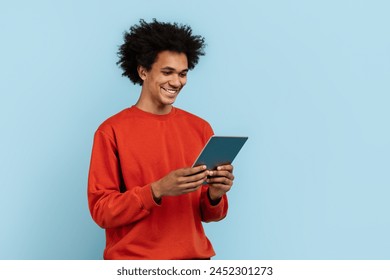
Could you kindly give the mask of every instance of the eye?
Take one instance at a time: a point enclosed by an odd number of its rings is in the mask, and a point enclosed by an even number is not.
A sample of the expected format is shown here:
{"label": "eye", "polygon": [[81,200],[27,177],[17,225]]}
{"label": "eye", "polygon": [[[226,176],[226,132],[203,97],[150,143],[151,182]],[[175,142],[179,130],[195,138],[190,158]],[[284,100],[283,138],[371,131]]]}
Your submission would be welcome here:
{"label": "eye", "polygon": [[178,75],[183,78],[187,76],[187,72],[183,72]]}
{"label": "eye", "polygon": [[170,71],[162,71],[163,75],[168,76],[172,74],[172,72]]}

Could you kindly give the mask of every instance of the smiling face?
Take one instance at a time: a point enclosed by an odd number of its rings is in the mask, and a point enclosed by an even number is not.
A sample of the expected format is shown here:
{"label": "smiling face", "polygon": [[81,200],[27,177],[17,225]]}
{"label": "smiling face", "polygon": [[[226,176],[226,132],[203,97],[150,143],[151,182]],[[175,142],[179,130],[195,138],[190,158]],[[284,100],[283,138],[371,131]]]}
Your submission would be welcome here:
{"label": "smiling face", "polygon": [[141,94],[136,106],[142,110],[156,114],[165,114],[169,113],[179,93],[186,83],[187,81],[188,64],[186,55],[183,53],[168,51],[162,51],[157,55],[156,60],[149,71],[141,66],[138,69],[138,73],[143,81]]}

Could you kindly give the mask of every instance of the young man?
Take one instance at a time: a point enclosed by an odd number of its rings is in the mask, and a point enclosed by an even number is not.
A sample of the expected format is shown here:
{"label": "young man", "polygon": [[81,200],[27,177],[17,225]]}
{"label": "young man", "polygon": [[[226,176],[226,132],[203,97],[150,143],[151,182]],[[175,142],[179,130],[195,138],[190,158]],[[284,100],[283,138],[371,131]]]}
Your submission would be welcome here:
{"label": "young man", "polygon": [[217,170],[210,171],[204,166],[190,167],[205,144],[213,134],[212,128],[205,120],[172,106],[187,81],[187,72],[197,64],[199,56],[204,54],[204,37],[192,35],[192,29],[185,25],[162,23],[155,20],[149,23],[141,20],[139,24],[131,27],[129,32],[125,33],[124,42],[119,51],[119,64],[123,70],[123,75],[129,77],[131,81],[142,86],[140,96],[136,104],[111,117],[101,124],[95,134],[88,180],[88,201],[92,217],[96,223],[106,230],[106,247],[104,253],[104,259],[208,259],[215,254],[211,244],[205,235],[202,222],[218,221],[226,217],[228,205],[226,194],[233,184],[233,167],[229,165],[220,166]]}

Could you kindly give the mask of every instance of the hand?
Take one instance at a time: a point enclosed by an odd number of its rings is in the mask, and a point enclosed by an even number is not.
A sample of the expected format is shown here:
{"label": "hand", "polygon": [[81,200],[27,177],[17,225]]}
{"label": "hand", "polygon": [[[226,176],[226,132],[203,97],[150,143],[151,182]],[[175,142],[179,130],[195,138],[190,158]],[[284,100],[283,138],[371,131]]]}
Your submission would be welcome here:
{"label": "hand", "polygon": [[208,190],[210,198],[210,199],[214,201],[220,199],[224,194],[230,190],[233,184],[234,177],[233,174],[233,166],[231,165],[223,165],[217,167],[217,170],[210,171],[210,177],[205,181],[209,184],[209,188]]}
{"label": "hand", "polygon": [[159,180],[151,184],[152,191],[154,197],[157,202],[164,196],[176,196],[192,192],[197,190],[203,183],[207,178],[210,172],[211,171],[206,170],[206,166],[202,165],[196,167],[179,169],[171,172],[167,175]]}

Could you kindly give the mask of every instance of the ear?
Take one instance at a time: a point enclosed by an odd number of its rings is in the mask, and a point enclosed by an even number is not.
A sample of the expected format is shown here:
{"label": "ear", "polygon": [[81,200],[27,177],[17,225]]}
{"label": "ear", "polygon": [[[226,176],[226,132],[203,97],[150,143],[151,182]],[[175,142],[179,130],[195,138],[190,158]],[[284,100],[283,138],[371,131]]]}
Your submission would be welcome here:
{"label": "ear", "polygon": [[144,67],[139,65],[137,68],[137,71],[139,76],[143,81],[145,80],[147,76],[147,72],[148,72]]}

